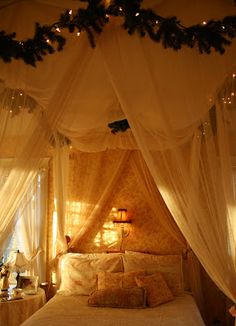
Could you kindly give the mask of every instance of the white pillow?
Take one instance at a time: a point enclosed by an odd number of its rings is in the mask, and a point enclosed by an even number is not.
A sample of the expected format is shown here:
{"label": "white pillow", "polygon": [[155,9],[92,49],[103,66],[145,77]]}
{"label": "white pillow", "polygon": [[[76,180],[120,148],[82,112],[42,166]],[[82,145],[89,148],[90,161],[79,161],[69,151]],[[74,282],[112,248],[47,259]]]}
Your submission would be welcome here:
{"label": "white pillow", "polygon": [[94,254],[85,254],[69,253],[64,255],[60,259],[61,281],[60,287],[58,293],[66,295],[76,294],[79,295],[88,295],[96,289],[97,273],[101,271],[116,272],[123,272],[122,254],[118,253],[112,253],[108,254],[104,253]]}
{"label": "white pillow", "polygon": [[183,296],[184,294],[183,278],[182,267],[182,255],[156,255],[145,253],[135,252],[129,251],[125,251],[125,253],[123,256],[124,272],[134,271],[139,270],[145,270],[149,274],[153,274],[157,272],[161,272],[167,284],[174,296]]}

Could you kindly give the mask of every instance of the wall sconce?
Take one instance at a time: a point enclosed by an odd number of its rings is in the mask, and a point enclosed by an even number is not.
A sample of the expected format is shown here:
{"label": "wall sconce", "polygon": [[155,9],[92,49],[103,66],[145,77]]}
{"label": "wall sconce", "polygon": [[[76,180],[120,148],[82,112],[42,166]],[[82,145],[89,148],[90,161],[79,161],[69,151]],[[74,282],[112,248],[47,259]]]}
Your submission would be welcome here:
{"label": "wall sconce", "polygon": [[126,225],[131,224],[131,220],[128,219],[127,210],[128,209],[120,208],[117,211],[117,213],[114,220],[113,221],[114,224],[116,224],[120,225],[121,231],[121,244],[120,248],[122,251],[122,245],[123,239],[129,235],[129,231],[130,231],[128,227],[126,227]]}

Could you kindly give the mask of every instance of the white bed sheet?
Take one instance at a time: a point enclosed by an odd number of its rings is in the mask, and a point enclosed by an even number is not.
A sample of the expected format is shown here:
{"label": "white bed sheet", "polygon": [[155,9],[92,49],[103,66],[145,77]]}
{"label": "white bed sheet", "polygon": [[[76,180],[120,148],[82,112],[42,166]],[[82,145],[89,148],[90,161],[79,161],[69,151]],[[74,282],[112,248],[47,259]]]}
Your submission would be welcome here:
{"label": "white bed sheet", "polygon": [[182,297],[176,297],[174,301],[164,304],[154,308],[136,309],[103,308],[91,307],[87,306],[88,296],[67,296],[57,295],[53,298],[42,308],[21,325],[24,326],[72,326],[76,325],[85,326],[158,326],[203,326],[204,324],[193,298],[191,295],[187,294]]}

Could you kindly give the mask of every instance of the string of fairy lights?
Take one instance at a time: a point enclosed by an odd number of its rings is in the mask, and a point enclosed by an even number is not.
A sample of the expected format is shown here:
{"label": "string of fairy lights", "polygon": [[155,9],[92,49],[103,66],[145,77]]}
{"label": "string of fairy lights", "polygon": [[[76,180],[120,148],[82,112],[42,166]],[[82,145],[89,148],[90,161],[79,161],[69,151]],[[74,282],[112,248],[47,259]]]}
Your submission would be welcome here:
{"label": "string of fairy lights", "polygon": [[80,0],[83,4],[87,4],[87,8],[80,8],[76,11],[69,9],[62,13],[58,21],[48,25],[35,24],[35,32],[33,37],[25,40],[17,40],[16,33],[7,34],[7,31],[0,31],[0,57],[4,62],[9,62],[13,59],[21,59],[27,64],[36,66],[37,61],[42,61],[44,56],[55,52],[63,50],[66,40],[62,34],[64,29],[79,36],[83,33],[87,34],[91,47],[96,47],[96,36],[102,33],[104,26],[108,24],[112,18],[120,17],[122,22],[121,25],[130,35],[137,33],[142,37],[147,36],[153,41],[159,43],[165,48],[171,48],[175,50],[179,50],[184,46],[198,49],[200,53],[210,54],[214,50],[222,55],[225,51],[225,47],[230,45],[232,41],[236,36],[236,15],[231,16],[227,16],[220,20],[205,20],[200,23],[188,27],[184,26],[177,17],[172,17],[166,18],[157,14],[151,9],[142,7],[143,0],[112,0],[108,1],[100,0]]}

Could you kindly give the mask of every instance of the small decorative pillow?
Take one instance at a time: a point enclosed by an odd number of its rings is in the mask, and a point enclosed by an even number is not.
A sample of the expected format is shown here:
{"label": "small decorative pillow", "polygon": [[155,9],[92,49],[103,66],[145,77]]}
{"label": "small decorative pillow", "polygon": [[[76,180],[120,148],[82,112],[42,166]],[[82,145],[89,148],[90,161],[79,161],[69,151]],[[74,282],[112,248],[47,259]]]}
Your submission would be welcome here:
{"label": "small decorative pillow", "polygon": [[98,290],[112,288],[129,288],[137,286],[136,282],[135,277],[143,276],[147,275],[145,271],[133,271],[124,273],[120,272],[117,273],[107,272],[102,271],[97,274],[97,286]]}
{"label": "small decorative pillow", "polygon": [[94,291],[88,298],[88,306],[101,307],[124,308],[145,308],[146,304],[146,292],[144,288],[135,286],[137,287],[130,288],[124,289],[126,288],[118,288],[99,290]]}
{"label": "small decorative pillow", "polygon": [[161,304],[174,300],[174,297],[168,286],[165,281],[161,273],[152,274],[152,275],[136,277],[136,281],[138,286],[145,288],[147,292],[147,303],[149,307],[154,307]]}

